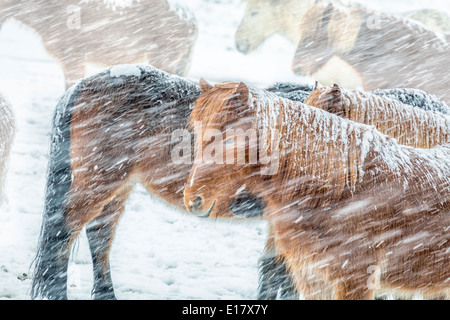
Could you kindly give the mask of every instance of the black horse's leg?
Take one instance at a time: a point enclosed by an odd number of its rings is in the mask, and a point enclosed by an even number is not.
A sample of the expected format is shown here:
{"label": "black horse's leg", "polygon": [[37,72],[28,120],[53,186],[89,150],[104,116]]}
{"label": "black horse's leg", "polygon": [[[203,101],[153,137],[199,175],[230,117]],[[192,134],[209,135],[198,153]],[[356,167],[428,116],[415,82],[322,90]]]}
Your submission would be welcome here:
{"label": "black horse's leg", "polygon": [[[298,297],[290,275],[287,270],[285,262],[282,258],[276,255],[276,251],[273,231],[270,225],[264,253],[259,260],[259,282],[257,298],[261,300],[290,299],[295,299]],[[246,192],[243,192],[231,202],[229,208],[234,215],[243,218],[255,218],[263,215],[265,205],[260,198]]]}
{"label": "black horse's leg", "polygon": [[272,229],[270,226],[264,253],[259,260],[259,279],[258,294],[257,298],[260,300],[270,300],[281,299],[285,300],[298,299],[298,294],[293,283],[291,275],[288,272],[285,261],[276,255],[275,245],[273,237]]}
{"label": "black horse's leg", "polygon": [[110,271],[109,254],[117,225],[120,217],[124,210],[125,203],[131,190],[127,190],[119,195],[106,205],[102,211],[101,215],[88,224],[86,231],[89,243],[93,263],[94,281],[92,293],[93,300],[114,300],[116,299],[113,287]]}

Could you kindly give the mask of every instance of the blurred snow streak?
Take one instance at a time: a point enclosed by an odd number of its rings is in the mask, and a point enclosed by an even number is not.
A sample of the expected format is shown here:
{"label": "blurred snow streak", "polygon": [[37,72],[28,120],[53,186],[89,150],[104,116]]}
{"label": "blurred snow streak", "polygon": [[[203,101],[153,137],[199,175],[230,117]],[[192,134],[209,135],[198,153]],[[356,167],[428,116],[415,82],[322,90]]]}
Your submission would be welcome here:
{"label": "blurred snow streak", "polygon": [[[225,222],[205,221],[170,209],[149,195],[139,186],[132,194],[120,224],[111,254],[112,275],[118,299],[255,299],[257,284],[257,261],[265,245],[266,225],[262,222]],[[48,158],[50,124],[54,108],[59,98],[64,92],[64,80],[61,68],[46,52],[38,35],[28,28],[14,21],[7,21],[0,33],[0,92],[10,100],[16,113],[18,131],[15,142],[8,177],[8,202],[0,213],[0,299],[29,299],[29,267],[36,251],[43,205],[43,199]],[[246,5],[238,0],[169,0],[187,7],[194,13],[199,25],[199,37],[194,50],[190,79],[203,77],[211,81],[237,80],[263,86],[279,81],[297,81],[304,80],[292,74],[291,63],[295,47],[285,39],[278,36],[271,37],[256,53],[246,56],[239,53],[234,46],[234,35]],[[92,264],[85,234],[80,237],[69,270],[69,298],[89,300],[92,283]],[[374,1],[360,0],[366,6],[388,12],[394,12],[426,8],[437,8],[450,13],[449,0],[382,0]],[[103,0],[115,8],[125,6],[136,0]],[[95,65],[88,68],[90,75],[100,70]]]}

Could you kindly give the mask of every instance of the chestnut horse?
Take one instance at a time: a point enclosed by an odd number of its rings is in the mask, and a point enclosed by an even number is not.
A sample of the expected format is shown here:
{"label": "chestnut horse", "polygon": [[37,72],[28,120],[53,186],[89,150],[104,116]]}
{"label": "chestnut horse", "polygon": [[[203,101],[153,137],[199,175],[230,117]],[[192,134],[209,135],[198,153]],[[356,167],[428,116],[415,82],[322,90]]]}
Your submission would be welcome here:
{"label": "chestnut horse", "polygon": [[375,126],[377,130],[389,136],[397,139],[399,144],[406,145],[418,148],[430,148],[441,144],[450,143],[450,116],[437,112],[427,111],[404,104],[389,98],[358,90],[351,91],[343,89],[336,84],[332,87],[328,87],[318,88],[305,100],[305,104],[319,108],[340,116],[357,122]]}
{"label": "chestnut horse", "polygon": [[166,71],[180,75],[187,75],[191,62],[193,47],[197,38],[198,30],[196,20],[188,10],[178,6],[174,7],[166,0],[150,0],[132,1],[129,6],[116,8],[102,1],[52,0],[0,0],[0,16],[3,21],[12,18],[30,27],[39,34],[48,53],[60,63],[64,71],[67,88],[76,81],[84,77],[86,63],[96,64],[104,67],[124,63],[137,63],[146,62]]}
{"label": "chestnut horse", "polygon": [[[260,277],[258,291],[258,299],[274,299],[278,298],[287,299],[295,298],[297,294],[290,278],[286,271],[286,267],[283,258],[277,256],[273,241],[272,231],[269,225],[269,233],[263,256],[259,260],[259,273]],[[365,95],[377,96],[391,98],[389,99],[371,97],[382,104],[392,104],[395,106],[400,103],[406,104],[410,106],[397,106],[405,111],[411,106],[424,110],[439,112],[445,114],[450,114],[450,109],[444,102],[440,101],[435,97],[417,89],[395,88],[397,89],[376,90],[371,93],[365,93]],[[305,99],[311,100],[316,93],[321,91],[316,89],[319,85],[316,81],[315,92],[311,93],[313,86],[291,83],[278,83],[266,89],[277,95],[294,101],[305,102]],[[260,199],[250,195],[246,192],[238,196],[236,200],[231,201],[232,205],[236,202],[242,204],[246,200],[249,207],[253,208],[253,216],[261,215],[263,209],[263,205]],[[404,135],[403,131],[408,129],[395,124],[400,129],[396,131],[388,130],[392,137],[397,138],[408,145],[408,141],[402,138]],[[248,210],[232,210],[234,215],[244,214],[248,217]],[[328,111],[333,111],[344,117],[350,116],[349,112],[345,114],[339,112],[337,106]],[[373,123],[372,119],[360,117],[358,120],[363,123]],[[422,110],[415,110],[416,113],[405,115],[405,118],[410,115],[423,114]],[[325,108],[330,102],[325,105],[317,105],[316,107]],[[342,89],[336,88],[339,90],[333,90],[336,95]],[[422,132],[417,130],[417,134],[424,136]],[[424,127],[425,132],[431,128]],[[334,102],[339,102],[339,99],[333,99]],[[368,109],[375,106],[369,104]],[[203,81],[203,83],[207,88],[207,83]],[[399,102],[392,102],[390,99],[395,100]],[[431,122],[430,127],[435,125]],[[383,123],[377,123],[378,126]]]}
{"label": "chestnut horse", "polygon": [[0,98],[0,205],[4,202],[5,198],[5,182],[7,171],[7,167],[15,134],[15,119],[11,107],[1,95]]}
{"label": "chestnut horse", "polygon": [[[319,70],[331,59],[336,56],[352,66],[362,80],[364,90],[373,90],[379,88],[406,87],[418,88],[435,95],[446,103],[450,103],[450,96],[448,89],[450,82],[450,74],[447,61],[450,61],[450,45],[435,33],[412,21],[378,12],[374,12],[361,7],[344,8],[319,3],[311,7],[301,24],[301,29],[306,31],[297,48],[292,67],[295,73],[300,74],[306,73],[314,74]],[[373,21],[378,21],[375,25]]]}
{"label": "chestnut horse", "polygon": [[[185,188],[185,203],[189,211],[203,217],[220,217],[230,214],[221,210],[231,195],[237,195],[243,186],[265,203],[264,217],[273,228],[277,253],[285,259],[297,289],[308,299],[373,299],[375,291],[388,290],[409,293],[414,292],[434,296],[447,293],[450,287],[447,280],[450,276],[450,203],[449,199],[450,177],[450,144],[426,150],[403,146],[369,126],[357,123],[304,104],[283,99],[264,91],[249,87],[242,83],[227,83],[208,88],[203,86],[201,95],[197,100],[189,121],[196,131],[215,130],[224,137],[232,130],[251,131],[258,137],[244,143],[230,144],[228,140],[215,137],[214,142],[205,144],[195,143],[196,158]],[[207,149],[228,148],[224,153],[235,155],[234,161],[223,164],[202,161]],[[258,161],[238,164],[236,154],[244,154],[247,162],[256,148]],[[260,152],[270,155],[270,162],[265,161]]]}
{"label": "chestnut horse", "polygon": [[[450,115],[450,107],[444,102],[436,98],[436,96],[429,94],[420,89],[406,88],[392,88],[388,89],[379,89],[367,92],[377,96],[389,98],[410,106],[419,108],[426,111],[432,111]],[[305,102],[305,101],[311,93],[322,86],[317,80],[315,85],[284,82],[275,84],[265,89],[277,95],[290,100],[301,102]]]}
{"label": "chestnut horse", "polygon": [[[296,292],[289,275],[286,272],[286,266],[283,258],[278,256],[275,249],[272,233],[272,228],[269,227],[269,234],[264,253],[259,261],[260,277],[258,291],[258,299],[274,299],[278,298],[289,299],[297,296]],[[383,106],[384,104],[389,105],[406,104],[407,106],[400,105],[398,112],[408,110],[410,105],[417,108],[414,112],[404,115],[403,121],[408,117],[424,113],[419,109],[450,115],[450,109],[444,102],[440,101],[435,97],[417,89],[396,88],[394,89],[376,90],[370,93],[362,93],[360,94],[372,96],[370,101],[374,100],[378,102]],[[287,83],[282,83],[272,86],[268,89],[281,97],[295,101],[304,102],[307,98],[307,104],[316,103],[314,106],[333,112],[343,117],[354,117],[354,111],[358,110],[359,106],[345,105],[348,110],[353,111],[347,113],[339,112],[343,106],[341,102],[342,96],[337,94],[343,90],[337,86],[331,91],[333,99],[323,101],[319,104],[311,99],[317,98],[317,93],[327,89],[316,90],[318,86],[317,81],[313,93],[309,93],[313,86],[309,86]],[[400,125],[396,123],[397,131],[385,130],[384,133],[388,133],[401,142],[408,144],[409,140],[405,139],[403,131],[408,131],[408,128]],[[246,192],[243,196],[239,195],[236,201],[231,201],[232,203],[239,202],[240,197],[250,198],[249,205],[260,204],[256,207],[262,212],[263,206],[259,198],[249,196]],[[351,119],[367,124],[374,122],[370,117],[360,117]],[[379,129],[389,129],[389,127],[383,127],[384,122],[388,120],[387,119],[375,124]],[[372,109],[376,106],[369,104],[366,109],[383,113],[383,109]],[[429,123],[430,128],[425,127],[424,132],[429,131],[436,123]],[[412,132],[422,137],[427,135],[420,131]],[[241,210],[237,212],[232,210],[234,215],[247,212]],[[391,99],[375,98],[373,95],[384,97]],[[261,212],[252,214],[261,216]],[[437,116],[439,119],[439,115],[430,115],[430,117]],[[439,139],[432,135],[432,139]],[[441,134],[437,130],[436,135]],[[333,101],[337,105],[332,105]],[[208,88],[205,82],[204,83],[206,88]]]}
{"label": "chestnut horse", "polygon": [[[119,218],[124,210],[124,205],[134,182],[141,182],[150,192],[174,207],[185,210],[182,192],[191,167],[190,162],[176,164],[172,160],[172,155],[179,141],[171,135],[178,129],[184,129],[193,104],[200,94],[200,89],[197,83],[164,72],[150,66],[138,65],[121,65],[112,67],[97,75],[82,80],[68,91],[57,105],[52,126],[52,139],[47,181],[45,205],[38,250],[34,263],[34,272],[31,294],[32,298],[67,299],[67,270],[70,248],[82,228],[86,226],[87,235],[93,260],[94,278],[93,299],[115,299],[109,264],[109,253]],[[258,203],[251,197],[243,197],[229,206],[236,216],[245,217],[259,214]],[[279,286],[286,288],[290,285],[280,283],[281,279],[290,282],[282,265],[272,262],[273,269],[266,267],[262,272],[272,273],[277,271],[280,275],[267,284],[271,292],[278,291]],[[302,92],[304,99],[312,90],[311,86],[278,84],[268,89],[281,93]],[[260,275],[269,280],[270,275]]]}

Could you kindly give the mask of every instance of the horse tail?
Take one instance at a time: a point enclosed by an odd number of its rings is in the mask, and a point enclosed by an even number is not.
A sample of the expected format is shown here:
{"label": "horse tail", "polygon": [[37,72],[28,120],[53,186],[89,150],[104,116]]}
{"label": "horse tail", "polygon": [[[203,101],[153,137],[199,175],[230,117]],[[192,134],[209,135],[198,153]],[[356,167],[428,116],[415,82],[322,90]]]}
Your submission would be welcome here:
{"label": "horse tail", "polygon": [[66,224],[66,212],[65,203],[71,183],[70,138],[70,132],[72,113],[74,105],[77,100],[82,86],[79,82],[68,90],[58,103],[54,115],[52,127],[50,157],[48,168],[44,210],[37,253],[33,261],[34,269],[31,290],[31,298],[67,299],[67,269],[69,254],[69,230]]}
{"label": "horse tail", "polygon": [[5,189],[4,191],[8,164],[16,129],[16,125],[14,113],[10,104],[1,96],[0,97],[0,161],[0,207],[6,199]]}

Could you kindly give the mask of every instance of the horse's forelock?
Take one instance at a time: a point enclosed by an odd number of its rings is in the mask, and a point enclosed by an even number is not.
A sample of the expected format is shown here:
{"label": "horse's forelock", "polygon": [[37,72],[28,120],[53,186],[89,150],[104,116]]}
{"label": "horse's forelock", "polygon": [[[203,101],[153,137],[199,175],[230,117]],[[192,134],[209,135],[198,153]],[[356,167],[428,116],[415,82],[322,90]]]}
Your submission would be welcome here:
{"label": "horse's forelock", "polygon": [[237,93],[239,83],[227,82],[225,83],[217,84],[206,92],[203,92],[197,100],[195,106],[189,119],[189,125],[192,126],[194,122],[201,121],[205,126],[209,123],[215,123],[219,120],[224,123],[228,122],[229,112],[224,112],[230,104],[242,100]]}

